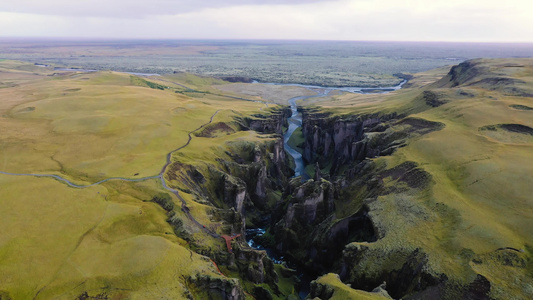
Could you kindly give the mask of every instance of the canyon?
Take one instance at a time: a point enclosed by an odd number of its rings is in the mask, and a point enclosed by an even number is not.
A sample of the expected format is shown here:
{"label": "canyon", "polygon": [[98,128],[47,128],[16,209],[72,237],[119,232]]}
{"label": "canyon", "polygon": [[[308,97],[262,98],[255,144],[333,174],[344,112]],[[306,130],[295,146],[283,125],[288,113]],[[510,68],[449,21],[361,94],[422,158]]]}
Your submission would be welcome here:
{"label": "canyon", "polygon": [[[274,109],[271,115],[257,115],[252,119],[237,120],[244,130],[255,130],[269,136],[269,142],[232,150],[233,162],[221,162],[217,172],[223,172],[219,186],[199,184],[199,195],[210,189],[211,195],[223,195],[223,202],[240,217],[224,221],[231,225],[231,233],[262,232],[253,236],[253,244],[274,253],[277,262],[295,270],[283,272],[292,276],[303,297],[307,292],[305,277],[322,278],[311,283],[309,297],[330,298],[340,289],[359,291],[369,297],[403,299],[440,298],[488,299],[508,289],[488,279],[486,272],[477,273],[477,265],[505,263],[519,273],[527,260],[526,251],[502,247],[485,254],[465,249],[450,250],[461,257],[453,271],[439,264],[435,253],[442,253],[439,246],[419,246],[418,238],[409,233],[420,226],[453,227],[458,225],[461,213],[447,203],[427,199],[436,186],[436,177],[417,161],[405,159],[399,161],[395,153],[433,133],[443,131],[450,125],[435,118],[423,118],[424,112],[431,111],[455,100],[449,96],[452,91],[462,99],[471,97],[480,90],[471,90],[468,81],[474,81],[474,77],[488,74],[475,71],[484,63],[468,62],[452,69],[443,79],[416,92],[418,96],[412,97],[407,108],[392,111],[376,109],[370,112],[341,114],[316,107],[299,107],[302,117],[302,133],[304,140],[299,149],[305,162],[313,171],[309,180],[300,180],[288,166],[290,159],[284,151],[282,134],[289,116],[294,114],[287,108]],[[256,293],[256,298],[267,299],[280,297],[275,288],[281,279],[268,271],[274,268],[271,261],[264,251],[251,249],[242,239],[235,243],[235,256],[220,258],[216,263],[236,268],[245,279],[255,283],[268,283],[271,288]],[[513,293],[524,295],[528,294],[527,285]],[[345,287],[325,283],[336,279]],[[299,279],[293,277],[298,273],[307,274]],[[457,83],[458,78],[465,78],[464,82]],[[337,279],[326,274],[337,274]],[[457,91],[448,89],[449,84]]]}
{"label": "canyon", "polygon": [[[529,299],[533,294],[531,258],[531,164],[532,142],[531,106],[533,63],[531,59],[466,60],[455,67],[414,74],[404,88],[380,94],[302,91],[308,94],[295,98],[295,88],[279,86],[278,103],[286,95],[286,105],[274,105],[266,95],[224,94],[207,78],[194,78],[193,88],[172,77],[51,69],[8,62],[19,82],[1,92],[14,96],[15,105],[2,107],[5,153],[24,155],[25,160],[4,162],[2,199],[11,203],[2,217],[7,233],[17,232],[10,214],[29,224],[26,235],[42,237],[42,248],[13,237],[0,270],[11,279],[0,278],[0,299],[61,296],[79,299],[152,296],[156,287],[165,288],[168,297],[195,299],[494,299]],[[31,286],[17,273],[18,257],[61,257],[36,275]],[[46,246],[48,233],[41,224],[58,224],[65,242]],[[112,119],[101,112],[116,107],[122,108]],[[48,206],[61,200],[61,218]],[[16,148],[13,141],[45,148]],[[29,128],[17,129],[23,123],[41,134],[28,136]],[[32,217],[35,210],[43,212],[39,221]],[[114,96],[94,100],[94,93]],[[46,90],[45,95],[26,91]],[[44,140],[30,140],[44,135]]]}

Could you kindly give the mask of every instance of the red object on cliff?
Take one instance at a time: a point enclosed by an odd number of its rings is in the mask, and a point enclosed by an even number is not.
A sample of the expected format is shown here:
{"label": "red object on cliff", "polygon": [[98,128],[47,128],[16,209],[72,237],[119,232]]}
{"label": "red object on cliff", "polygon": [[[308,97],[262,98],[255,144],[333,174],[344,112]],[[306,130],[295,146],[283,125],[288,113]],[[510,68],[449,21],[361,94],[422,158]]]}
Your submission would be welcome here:
{"label": "red object on cliff", "polygon": [[231,237],[226,235],[224,235],[220,236],[226,241],[227,248],[229,253],[232,253],[231,240],[232,240],[242,235],[240,234],[232,236]]}

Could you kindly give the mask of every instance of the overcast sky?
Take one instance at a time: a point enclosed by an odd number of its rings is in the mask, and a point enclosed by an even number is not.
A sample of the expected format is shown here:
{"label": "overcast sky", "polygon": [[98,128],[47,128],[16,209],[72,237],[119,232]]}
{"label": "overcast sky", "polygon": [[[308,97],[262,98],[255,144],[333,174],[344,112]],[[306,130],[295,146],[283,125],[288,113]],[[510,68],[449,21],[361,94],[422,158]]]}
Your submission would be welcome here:
{"label": "overcast sky", "polygon": [[529,0],[337,0],[329,1],[317,0],[134,0],[0,0],[0,37],[74,37],[97,38],[144,38],[209,39],[294,39],[319,40],[442,41],[501,42],[533,42],[533,1]]}

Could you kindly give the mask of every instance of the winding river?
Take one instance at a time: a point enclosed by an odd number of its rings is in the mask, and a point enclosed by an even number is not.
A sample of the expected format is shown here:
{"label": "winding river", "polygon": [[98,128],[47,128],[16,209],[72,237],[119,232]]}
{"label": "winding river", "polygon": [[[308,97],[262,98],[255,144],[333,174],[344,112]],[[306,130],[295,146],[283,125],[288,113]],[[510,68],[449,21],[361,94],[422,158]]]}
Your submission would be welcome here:
{"label": "winding river", "polygon": [[295,165],[294,171],[295,171],[294,177],[302,176],[302,180],[306,180],[310,178],[305,171],[305,165],[303,159],[302,154],[295,149],[290,146],[288,142],[295,130],[302,126],[302,115],[297,108],[296,101],[305,99],[317,96],[300,96],[290,99],[289,102],[292,113],[291,117],[288,120],[289,126],[287,130],[284,135],[284,147],[287,152],[293,158]]}
{"label": "winding river", "polygon": [[[293,158],[295,165],[294,171],[295,171],[294,177],[301,176],[303,182],[311,178],[305,171],[305,164],[301,153],[290,146],[288,142],[295,130],[302,126],[302,115],[298,110],[297,101],[306,100],[311,98],[327,96],[330,92],[335,90],[354,93],[369,94],[387,93],[401,89],[407,81],[405,80],[396,86],[390,87],[367,88],[359,87],[336,88],[291,84],[277,84],[275,85],[296,86],[303,87],[316,93],[315,95],[292,97],[289,102],[292,113],[288,120],[289,126],[284,135],[284,147],[287,153]],[[298,291],[298,296],[304,300],[309,293],[310,287],[310,283],[314,278],[300,269],[298,265],[288,263],[283,256],[278,255],[272,249],[266,248],[253,239],[261,236],[266,232],[265,228],[246,229],[246,241],[250,247],[260,250],[265,250],[274,263],[279,264],[283,263],[296,270],[301,281]]]}
{"label": "winding river", "polygon": [[292,113],[291,117],[288,120],[289,126],[284,135],[284,146],[287,153],[293,158],[295,165],[294,169],[295,173],[294,177],[302,176],[302,181],[308,180],[311,177],[305,171],[305,164],[303,160],[302,154],[290,146],[288,142],[295,130],[302,126],[302,115],[298,110],[296,102],[301,100],[305,100],[311,98],[327,96],[332,91],[340,91],[353,93],[372,94],[387,93],[401,89],[408,80],[404,80],[396,86],[388,87],[377,87],[373,88],[357,87],[325,87],[308,85],[294,84],[286,84],[268,83],[266,84],[289,86],[296,86],[305,88],[316,93],[316,95],[304,96],[298,96],[290,99],[289,103]]}

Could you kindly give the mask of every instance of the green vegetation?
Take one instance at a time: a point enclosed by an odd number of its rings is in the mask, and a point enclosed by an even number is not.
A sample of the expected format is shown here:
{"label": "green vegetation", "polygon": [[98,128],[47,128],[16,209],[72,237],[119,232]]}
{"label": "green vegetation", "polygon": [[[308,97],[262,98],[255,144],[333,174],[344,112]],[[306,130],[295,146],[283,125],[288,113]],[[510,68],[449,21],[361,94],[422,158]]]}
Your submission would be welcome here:
{"label": "green vegetation", "polygon": [[[242,84],[227,84],[219,80],[182,73],[147,79],[116,72],[93,72],[59,71],[15,61],[0,61],[0,150],[0,170],[15,173],[55,174],[84,186],[112,176],[144,180],[137,182],[115,180],[81,189],[71,187],[55,179],[0,174],[2,208],[0,212],[0,297],[17,299],[82,298],[104,295],[113,298],[150,298],[163,294],[170,298],[216,298],[228,292],[280,299],[296,297],[294,272],[269,261],[263,253],[249,249],[241,238],[232,241],[234,254],[228,253],[224,240],[216,236],[239,234],[245,216],[248,226],[265,221],[264,212],[284,213],[292,208],[292,219],[286,219],[263,234],[263,245],[278,246],[279,231],[286,235],[286,241],[311,243],[317,254],[321,243],[333,244],[339,240],[327,234],[362,227],[342,238],[326,272],[338,271],[342,260],[346,283],[330,272],[313,282],[314,296],[336,299],[387,299],[387,291],[394,299],[414,295],[429,299],[433,290],[445,298],[468,298],[472,290],[495,299],[527,299],[533,297],[531,219],[533,123],[530,112],[533,68],[532,59],[474,60],[449,70],[441,69],[415,74],[408,88],[384,95],[336,93],[307,101],[310,110],[322,119],[334,118],[338,121],[380,119],[366,128],[365,149],[378,150],[361,161],[334,163],[332,159],[321,166],[325,179],[302,183],[287,178],[278,135],[273,129],[279,124],[280,108],[257,101],[272,99],[279,104],[303,90],[291,87],[244,88]],[[293,245],[286,254],[313,268],[318,264],[320,254],[309,260],[303,245]],[[164,177],[166,185],[180,191],[181,200],[164,188],[157,176],[172,151]],[[299,129],[288,142],[296,148],[306,139]],[[365,57],[368,63],[389,61],[381,57]],[[335,83],[344,74],[323,77]],[[307,165],[307,172],[313,176],[316,165]],[[195,49],[185,55],[197,55],[206,49]],[[216,49],[217,55],[228,55],[227,49]],[[379,80],[396,80],[385,73]],[[316,66],[325,67],[326,61],[319,59]],[[289,181],[291,192],[282,190]],[[297,57],[290,64],[308,59]]]}
{"label": "green vegetation", "polygon": [[288,143],[289,146],[299,152],[302,153],[302,147],[304,142],[304,138],[302,133],[301,126],[294,131],[289,140]]}
{"label": "green vegetation", "polygon": [[349,286],[343,283],[339,278],[340,277],[336,274],[329,273],[312,282],[312,287],[317,294],[330,297],[327,299],[335,300],[350,299],[373,300],[379,300],[392,299],[385,293],[385,295],[379,292],[371,292],[373,293],[353,289]]}
{"label": "green vegetation", "polygon": [[130,76],[131,81],[133,85],[140,86],[145,86],[154,89],[164,90],[166,87],[160,84],[155,83],[136,76]]}
{"label": "green vegetation", "polygon": [[[0,224],[4,229],[0,235],[0,275],[1,296],[16,299],[47,299],[59,296],[71,299],[84,296],[106,295],[116,298],[151,298],[163,288],[165,296],[177,299],[184,298],[198,290],[188,279],[196,274],[201,274],[213,279],[222,278],[211,261],[193,251],[191,244],[202,245],[225,252],[223,241],[212,239],[187,217],[177,204],[179,200],[162,188],[159,179],[131,182],[116,180],[83,189],[72,188],[61,182],[50,178],[0,175],[0,198],[5,209],[0,212]],[[185,144],[189,133],[209,121],[215,111],[220,110],[215,119],[231,125],[236,114],[243,116],[259,112],[264,104],[219,97],[202,97],[194,99],[150,86],[139,86],[130,75],[111,72],[82,73],[66,71],[59,72],[19,62],[3,61],[0,65],[0,81],[12,82],[9,86],[0,90],[0,97],[8,100],[0,102],[0,124],[3,129],[0,138],[0,163],[2,172],[56,174],[75,182],[86,185],[108,177],[141,178],[158,174],[165,162],[167,153]],[[214,228],[221,224],[209,218],[213,206],[196,203],[191,194],[181,193],[194,217],[201,223]],[[219,145],[220,139],[205,138],[204,145],[195,145],[196,139],[189,146],[198,154],[209,158],[212,145]],[[224,136],[225,140],[254,135],[249,132],[230,137]]]}
{"label": "green vegetation", "polygon": [[[475,60],[458,68],[455,84],[450,84],[451,77],[438,70],[416,75],[411,83],[413,87],[386,95],[358,95],[348,94],[333,96],[338,101],[328,102],[316,102],[321,111],[348,118],[352,115],[381,116],[392,113],[444,124],[439,130],[409,138],[404,147],[400,147],[391,155],[372,159],[373,169],[369,172],[377,175],[377,181],[383,183],[383,192],[373,201],[362,199],[357,195],[365,190],[353,189],[352,199],[363,202],[368,208],[371,219],[381,238],[376,243],[352,243],[345,249],[345,261],[353,261],[353,273],[347,283],[354,283],[363,278],[376,284],[385,277],[376,274],[387,274],[423,261],[416,249],[427,255],[427,273],[437,277],[445,273],[450,285],[467,286],[473,282],[478,274],[490,281],[490,297],[501,299],[509,298],[524,299],[531,297],[533,283],[528,271],[532,255],[529,251],[533,236],[530,230],[533,204],[530,200],[533,193],[530,183],[533,166],[531,162],[533,119],[528,111],[520,107],[530,105],[529,97],[517,96],[518,90],[526,94],[532,85],[533,60],[529,59]],[[336,202],[338,214],[358,207],[355,203],[340,199]],[[402,130],[401,122],[391,122],[388,132]],[[406,164],[413,164],[419,170],[405,168]],[[505,250],[507,246],[516,250]]]}
{"label": "green vegetation", "polygon": [[170,211],[174,209],[174,204],[169,194],[165,193],[161,193],[159,194],[154,196],[151,201],[152,201],[158,204],[164,209],[167,211]]}

